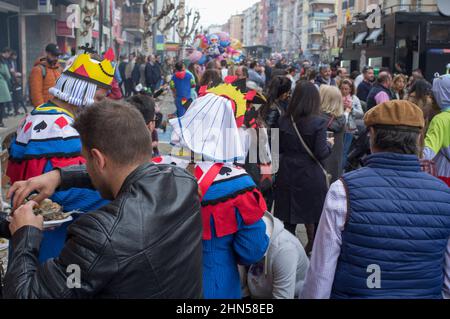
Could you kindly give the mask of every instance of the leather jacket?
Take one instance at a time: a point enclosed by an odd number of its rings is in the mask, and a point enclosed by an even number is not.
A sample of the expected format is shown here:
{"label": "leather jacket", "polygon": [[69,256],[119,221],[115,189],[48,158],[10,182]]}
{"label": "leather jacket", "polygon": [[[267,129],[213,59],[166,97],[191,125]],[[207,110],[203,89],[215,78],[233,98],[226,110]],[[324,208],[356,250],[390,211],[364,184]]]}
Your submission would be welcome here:
{"label": "leather jacket", "polygon": [[[169,165],[156,165],[148,163],[140,166],[127,177],[115,200],[98,210],[83,214],[69,226],[66,243],[59,257],[51,259],[40,265],[37,261],[42,233],[39,229],[29,226],[22,227],[10,238],[14,251],[5,277],[4,298],[199,298],[203,298],[202,277],[202,224],[196,179],[185,170]],[[89,181],[78,166],[62,169],[62,188],[84,184]],[[69,265],[79,266],[81,283],[81,288],[69,288],[76,285],[76,272]],[[67,285],[69,281],[75,285]]]}

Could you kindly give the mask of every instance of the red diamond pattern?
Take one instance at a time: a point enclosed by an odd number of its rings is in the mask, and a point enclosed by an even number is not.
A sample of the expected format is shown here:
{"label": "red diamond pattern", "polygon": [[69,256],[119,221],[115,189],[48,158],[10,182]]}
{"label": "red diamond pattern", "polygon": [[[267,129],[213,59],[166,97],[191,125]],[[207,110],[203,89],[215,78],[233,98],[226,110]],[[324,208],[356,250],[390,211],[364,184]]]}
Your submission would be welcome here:
{"label": "red diamond pattern", "polygon": [[28,122],[25,126],[24,129],[25,134],[30,128],[32,126],[32,122]]}
{"label": "red diamond pattern", "polygon": [[58,118],[55,122],[61,129],[68,125],[69,124],[67,120],[62,116]]}

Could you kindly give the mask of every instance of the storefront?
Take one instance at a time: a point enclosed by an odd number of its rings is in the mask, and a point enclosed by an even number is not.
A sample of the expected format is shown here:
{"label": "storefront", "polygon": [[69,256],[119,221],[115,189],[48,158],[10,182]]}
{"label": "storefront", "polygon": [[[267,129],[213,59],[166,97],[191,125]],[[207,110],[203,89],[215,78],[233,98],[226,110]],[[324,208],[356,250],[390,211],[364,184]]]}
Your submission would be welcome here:
{"label": "storefront", "polygon": [[437,13],[411,12],[398,12],[381,18],[381,27],[376,29],[368,29],[366,23],[362,22],[348,27],[344,38],[343,63],[350,66],[351,71],[359,70],[365,65],[370,65],[377,68],[387,67],[394,71],[395,63],[400,62],[404,63],[409,74],[416,68],[421,68],[427,80],[432,80],[436,72],[441,73],[446,72],[446,66],[450,59],[450,19]]}

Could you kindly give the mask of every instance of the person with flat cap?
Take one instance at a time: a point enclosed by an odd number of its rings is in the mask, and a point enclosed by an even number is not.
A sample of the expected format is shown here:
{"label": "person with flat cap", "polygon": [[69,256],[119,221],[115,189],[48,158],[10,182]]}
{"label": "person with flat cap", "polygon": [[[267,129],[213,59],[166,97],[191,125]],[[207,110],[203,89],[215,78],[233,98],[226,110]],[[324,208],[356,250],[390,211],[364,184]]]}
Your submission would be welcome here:
{"label": "person with flat cap", "polygon": [[450,298],[450,188],[441,180],[421,171],[418,157],[420,136],[424,121],[421,109],[408,101],[395,100],[380,104],[368,111],[363,119],[370,132],[371,155],[366,158],[363,168],[343,175],[339,180],[332,184],[326,198],[301,298],[332,298],[337,299],[360,298]]}

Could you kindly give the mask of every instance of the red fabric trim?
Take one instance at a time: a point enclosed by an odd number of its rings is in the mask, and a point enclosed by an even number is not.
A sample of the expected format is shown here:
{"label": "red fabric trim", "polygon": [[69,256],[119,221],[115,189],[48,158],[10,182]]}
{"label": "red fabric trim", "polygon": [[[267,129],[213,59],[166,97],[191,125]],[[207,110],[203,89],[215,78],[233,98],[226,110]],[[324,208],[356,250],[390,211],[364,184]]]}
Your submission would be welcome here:
{"label": "red fabric trim", "polygon": [[240,195],[226,202],[215,205],[210,205],[203,207],[201,211],[203,223],[203,240],[210,240],[212,237],[210,222],[211,216],[213,217],[216,234],[217,237],[222,237],[236,233],[238,230],[238,226],[235,213],[235,209],[237,208],[246,225],[251,225],[261,219],[267,209],[266,204],[262,195],[257,189],[253,190]]}
{"label": "red fabric trim", "polygon": [[198,93],[199,97],[206,95],[207,93],[208,86],[207,85],[203,85],[205,86],[201,86],[199,89],[199,92]]}
{"label": "red fabric trim", "polygon": [[84,158],[80,156],[69,158],[59,158],[45,159],[47,158],[25,160],[19,163],[17,162],[9,161],[6,173],[6,175],[10,178],[11,184],[15,183],[17,181],[27,180],[28,179],[37,176],[42,175],[46,166],[48,161],[50,161],[53,167],[58,168],[74,165],[78,165],[83,164],[86,162]]}
{"label": "red fabric trim", "polygon": [[446,177],[440,176],[439,178],[442,180],[450,187],[450,177]]}
{"label": "red fabric trim", "polygon": [[223,163],[215,163],[205,174],[203,178],[199,184],[200,196],[201,196],[200,200],[202,200],[203,196],[204,196],[209,188],[212,184],[214,180],[217,176],[224,165]]}
{"label": "red fabric trim", "polygon": [[155,157],[151,159],[151,162],[156,163],[156,164],[161,163],[163,159],[161,158],[163,157]]}
{"label": "red fabric trim", "polygon": [[194,173],[197,180],[199,180],[203,174],[203,172],[201,168],[197,165],[196,167],[195,165],[195,169]]}
{"label": "red fabric trim", "polygon": [[257,92],[254,90],[247,92],[245,96],[245,99],[248,101],[252,101],[256,95]]}
{"label": "red fabric trim", "polygon": [[226,76],[224,79],[224,83],[229,84],[231,84],[237,80],[239,78],[236,76]]}
{"label": "red fabric trim", "polygon": [[84,158],[80,156],[76,157],[70,158],[54,158],[50,159],[51,163],[54,168],[60,168],[69,166],[85,164],[86,162]]}

